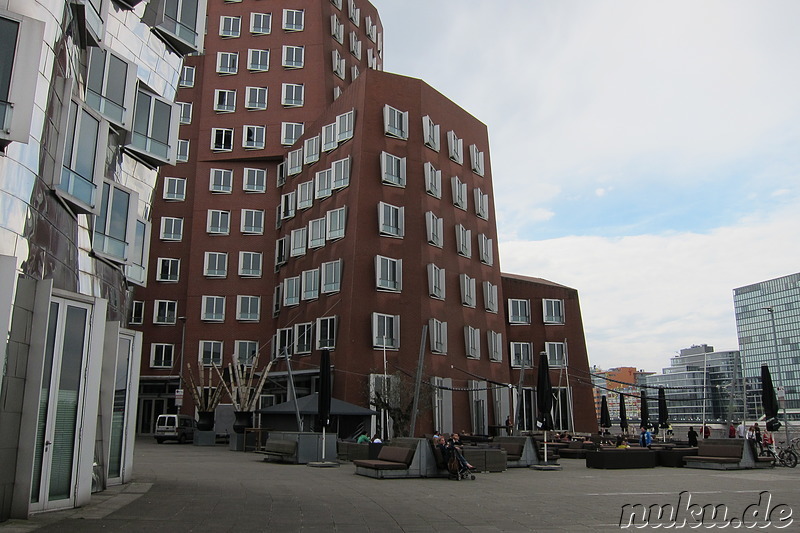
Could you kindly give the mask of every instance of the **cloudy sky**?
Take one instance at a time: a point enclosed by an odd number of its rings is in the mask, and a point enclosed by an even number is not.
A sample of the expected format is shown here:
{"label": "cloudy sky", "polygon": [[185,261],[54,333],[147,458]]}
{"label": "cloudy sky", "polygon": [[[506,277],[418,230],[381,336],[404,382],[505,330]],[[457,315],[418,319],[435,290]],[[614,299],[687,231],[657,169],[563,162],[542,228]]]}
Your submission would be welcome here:
{"label": "cloudy sky", "polygon": [[551,280],[579,289],[590,363],[605,367],[629,365],[659,372],[680,349],[705,342],[721,350],[738,349],[732,299],[733,288],[800,271],[800,30],[800,1],[685,0],[545,1],[536,0],[371,0],[380,12],[385,31],[384,70],[421,78],[489,126],[502,270]]}

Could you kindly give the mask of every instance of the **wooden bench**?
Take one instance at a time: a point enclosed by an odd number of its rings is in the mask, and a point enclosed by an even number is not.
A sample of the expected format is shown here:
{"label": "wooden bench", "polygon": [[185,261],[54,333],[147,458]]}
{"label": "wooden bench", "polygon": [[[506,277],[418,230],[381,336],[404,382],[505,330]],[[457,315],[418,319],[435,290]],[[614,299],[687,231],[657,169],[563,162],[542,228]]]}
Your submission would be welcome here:
{"label": "wooden bench", "polygon": [[264,460],[276,459],[282,461],[292,461],[296,459],[297,449],[297,441],[273,439],[267,439],[262,449],[256,451],[257,453],[261,453],[265,455]]}
{"label": "wooden bench", "polygon": [[683,458],[685,466],[691,468],[697,468],[723,470],[742,469],[768,466],[763,462],[757,459],[749,442],[743,439],[704,439],[698,443],[698,453],[694,456],[688,456]]}

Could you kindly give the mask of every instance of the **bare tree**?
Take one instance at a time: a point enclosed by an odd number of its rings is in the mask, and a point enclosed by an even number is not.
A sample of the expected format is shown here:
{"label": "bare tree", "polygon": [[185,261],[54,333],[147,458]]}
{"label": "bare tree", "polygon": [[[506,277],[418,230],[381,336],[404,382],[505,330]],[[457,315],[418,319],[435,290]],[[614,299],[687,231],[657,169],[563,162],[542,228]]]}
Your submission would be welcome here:
{"label": "bare tree", "polygon": [[[373,370],[372,374],[377,378],[371,396],[371,402],[377,410],[387,412],[393,423],[393,429],[395,436],[401,437],[410,436],[410,424],[413,414],[413,409],[415,385],[414,378],[400,371],[389,375],[384,388],[383,384],[383,374]],[[418,406],[419,414],[429,410],[431,406],[431,388],[423,379]]]}

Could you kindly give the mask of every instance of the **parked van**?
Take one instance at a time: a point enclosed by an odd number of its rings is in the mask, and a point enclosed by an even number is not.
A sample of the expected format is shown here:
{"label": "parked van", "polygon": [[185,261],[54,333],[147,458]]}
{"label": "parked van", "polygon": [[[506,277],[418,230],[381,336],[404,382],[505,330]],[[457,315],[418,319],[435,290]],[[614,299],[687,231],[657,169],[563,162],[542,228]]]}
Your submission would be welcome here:
{"label": "parked van", "polygon": [[194,434],[197,428],[197,424],[194,418],[187,415],[175,414],[163,414],[158,416],[156,423],[156,427],[154,437],[159,444],[167,440],[176,440],[180,443],[184,443],[189,441],[193,441]]}

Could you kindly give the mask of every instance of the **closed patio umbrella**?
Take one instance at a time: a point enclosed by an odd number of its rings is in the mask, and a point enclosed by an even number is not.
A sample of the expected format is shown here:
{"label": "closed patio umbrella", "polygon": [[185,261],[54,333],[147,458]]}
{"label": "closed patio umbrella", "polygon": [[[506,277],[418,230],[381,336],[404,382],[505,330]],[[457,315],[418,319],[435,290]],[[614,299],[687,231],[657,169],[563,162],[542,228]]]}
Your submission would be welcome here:
{"label": "closed patio umbrella", "polygon": [[604,394],[601,398],[601,403],[600,422],[599,424],[601,428],[610,428],[612,424],[611,423],[610,415],[606,396]]}
{"label": "closed patio umbrella", "polygon": [[544,431],[544,462],[547,463],[547,431],[554,429],[551,412],[553,405],[553,400],[552,387],[549,372],[549,365],[546,352],[541,352],[537,380],[537,412],[536,427]]}
{"label": "closed patio umbrella", "polygon": [[[669,427],[668,418],[668,412],[666,399],[665,395],[665,391],[664,387],[659,387],[658,396],[658,424],[660,428],[665,429]],[[666,431],[663,439],[666,440]]]}
{"label": "closed patio umbrella", "polygon": [[626,410],[625,403],[625,395],[619,392],[619,405],[620,427],[623,433],[627,433],[628,429],[628,423]]}
{"label": "closed patio umbrella", "polygon": [[768,431],[774,431],[780,428],[781,424],[777,419],[779,407],[779,403],[774,388],[771,376],[770,371],[767,365],[761,365],[762,396],[762,405],[766,420],[766,427]]}
{"label": "closed patio umbrella", "polygon": [[647,395],[646,390],[642,390],[640,394],[640,414],[641,420],[640,427],[649,428],[650,424],[649,417],[649,411],[647,401]]}
{"label": "closed patio umbrella", "polygon": [[318,411],[318,419],[322,427],[322,460],[325,461],[326,435],[326,428],[329,423],[331,402],[331,381],[330,354],[328,350],[323,350],[321,354],[319,380]]}

